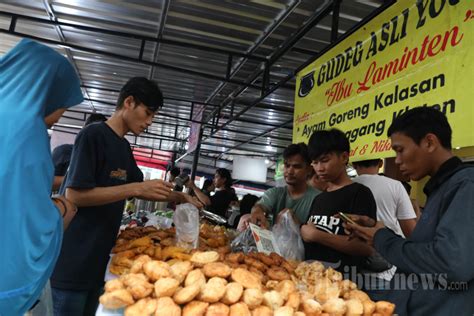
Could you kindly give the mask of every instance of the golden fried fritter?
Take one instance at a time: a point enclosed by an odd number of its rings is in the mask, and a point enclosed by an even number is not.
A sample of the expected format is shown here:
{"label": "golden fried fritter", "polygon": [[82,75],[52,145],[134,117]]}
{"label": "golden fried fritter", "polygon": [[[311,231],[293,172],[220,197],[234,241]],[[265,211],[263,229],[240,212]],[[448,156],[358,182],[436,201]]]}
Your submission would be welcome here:
{"label": "golden fried fritter", "polygon": [[272,267],[266,271],[266,273],[271,280],[275,280],[279,281],[286,280],[290,280],[290,276],[286,270],[282,268],[278,267]]}
{"label": "golden fried fritter", "polygon": [[203,266],[202,270],[205,276],[209,278],[216,277],[226,278],[231,274],[232,270],[229,266],[224,263],[220,262],[211,262],[213,263],[208,263]]}
{"label": "golden fried fritter", "polygon": [[148,298],[143,298],[138,301],[134,304],[127,307],[124,312],[124,316],[153,316],[155,313],[157,307],[157,303],[156,299]]}
{"label": "golden fried fritter", "polygon": [[132,265],[130,269],[130,273],[139,273],[143,272],[142,268],[144,263],[151,261],[151,258],[147,255],[141,255],[134,259],[134,260]]}
{"label": "golden fried fritter", "polygon": [[238,264],[244,262],[245,256],[242,252],[238,252],[236,253],[230,253],[226,255],[225,260],[231,262]]}
{"label": "golden fried fritter", "polygon": [[168,247],[163,248],[161,252],[161,256],[163,261],[165,261],[171,258],[175,258],[178,253],[184,253],[186,250],[184,248],[173,246],[166,246]]}
{"label": "golden fried fritter", "polygon": [[187,277],[186,277],[184,285],[187,286],[194,284],[198,284],[200,287],[204,285],[206,283],[206,279],[203,273],[200,269],[195,269],[188,273]]}
{"label": "golden fried fritter", "polygon": [[273,312],[269,307],[265,306],[260,306],[258,307],[252,311],[252,316],[273,316]]}
{"label": "golden fried fritter", "polygon": [[240,300],[241,297],[243,293],[243,286],[240,284],[236,282],[231,282],[226,285],[226,290],[224,295],[221,301],[226,304],[229,305],[233,304]]}
{"label": "golden fried fritter", "polygon": [[209,303],[198,301],[191,301],[183,308],[183,312],[182,315],[185,316],[204,316],[209,305]]}
{"label": "golden fried fritter", "polygon": [[174,301],[178,304],[183,304],[187,303],[191,301],[200,293],[201,287],[199,284],[192,284],[183,288],[178,288],[173,296]]}
{"label": "golden fried fritter", "polygon": [[375,312],[378,313],[383,316],[388,316],[393,314],[395,307],[395,305],[389,302],[385,301],[379,301],[375,303]]}
{"label": "golden fried fritter", "polygon": [[162,297],[157,299],[157,306],[155,314],[155,316],[181,316],[181,308],[169,297]]}
{"label": "golden fried fritter", "polygon": [[370,297],[364,292],[357,289],[345,293],[344,298],[345,299],[347,300],[352,299],[357,299],[361,301],[362,302],[371,300],[370,299]]}
{"label": "golden fried fritter", "polygon": [[199,293],[198,299],[205,302],[213,303],[217,302],[225,295],[227,282],[224,278],[214,277],[209,279],[207,283],[201,287],[200,295]]}
{"label": "golden fried fritter", "polygon": [[109,267],[109,270],[112,274],[117,275],[121,275],[125,274],[129,272],[129,268],[121,266],[111,264]]}
{"label": "golden fried fritter", "polygon": [[349,280],[343,280],[337,284],[339,284],[340,294],[340,296],[344,297],[346,293],[347,293],[353,290],[357,289],[357,285],[353,282]]}
{"label": "golden fried fritter", "polygon": [[300,295],[298,291],[290,293],[289,292],[288,298],[285,304],[285,306],[288,306],[292,308],[296,311],[299,309],[300,303],[301,302]]}
{"label": "golden fried fritter", "polygon": [[250,310],[246,304],[242,302],[238,302],[230,306],[230,311],[229,316],[251,316]]}
{"label": "golden fried fritter", "polygon": [[322,307],[316,300],[310,299],[306,299],[308,300],[304,300],[302,304],[304,313],[309,316],[317,316],[321,315],[322,311]]}
{"label": "golden fried fritter", "polygon": [[132,296],[128,291],[124,289],[119,289],[121,290],[117,290],[110,292],[104,293],[104,294],[100,296],[99,301],[105,308],[111,309],[115,309],[124,307],[130,305],[134,303],[134,300]]}
{"label": "golden fried fritter", "polygon": [[270,280],[265,283],[265,287],[269,290],[271,290],[276,289],[277,285],[278,287],[279,281],[274,280]]}
{"label": "golden fried fritter", "polygon": [[183,282],[186,277],[188,274],[193,268],[192,263],[188,261],[179,261],[172,265],[171,264],[170,271],[171,269],[171,274],[175,279],[179,281],[179,283]]}
{"label": "golden fried fritter", "polygon": [[148,277],[142,273],[129,273],[120,277],[120,278],[126,287],[127,286],[131,286],[129,285],[138,279],[139,279],[143,281],[148,281]]}
{"label": "golden fried fritter", "polygon": [[267,268],[268,267],[257,259],[249,257],[245,257],[244,262],[246,264],[250,267],[254,267],[259,270],[263,272],[265,272]]}
{"label": "golden fried fritter", "polygon": [[283,305],[284,301],[280,293],[276,291],[272,290],[273,291],[265,292],[263,295],[263,304],[269,307],[273,310],[277,309]]}
{"label": "golden fried fritter", "polygon": [[376,306],[375,302],[371,301],[372,300],[369,300],[362,302],[363,306],[363,315],[372,315],[375,311]]}
{"label": "golden fried fritter", "polygon": [[263,263],[268,266],[275,265],[275,263],[272,258],[264,253],[258,253],[258,259]]}
{"label": "golden fried fritter", "polygon": [[154,286],[155,292],[156,297],[158,298],[166,296],[172,297],[178,288],[180,284],[180,282],[175,279],[170,277],[165,277],[167,278],[162,278],[155,282]]}
{"label": "golden fried fritter", "polygon": [[144,298],[151,294],[153,291],[153,285],[148,282],[139,280],[138,280],[131,285],[127,287],[127,289],[134,298],[135,299],[139,299]]}
{"label": "golden fried fritter", "polygon": [[276,312],[272,315],[277,316],[293,316],[294,314],[294,309],[288,306],[283,306],[274,311]]}
{"label": "golden fried fritter", "polygon": [[222,303],[214,303],[210,305],[209,305],[206,312],[205,316],[228,316],[230,312],[230,308],[226,305]]}
{"label": "golden fried fritter", "polygon": [[253,273],[245,269],[239,268],[232,270],[231,276],[232,280],[236,282],[241,284],[244,288],[248,288],[261,289],[262,287],[261,281],[259,277]]}
{"label": "golden fried fritter", "polygon": [[327,301],[322,305],[323,311],[329,314],[334,315],[344,315],[347,309],[346,304],[344,300],[340,298],[332,298]]}
{"label": "golden fried fritter", "polygon": [[213,251],[207,251],[205,252],[197,252],[192,255],[190,261],[194,263],[196,267],[201,267],[208,263],[215,262],[219,260],[219,255],[217,252]]}
{"label": "golden fried fritter", "polygon": [[243,302],[247,304],[247,305],[250,309],[254,309],[259,306],[260,306],[263,301],[263,294],[261,290],[257,289],[246,289],[243,294]]}
{"label": "golden fried fritter", "polygon": [[355,315],[353,316],[359,315],[363,315],[364,311],[363,303],[356,299],[352,299],[345,301],[345,303],[347,308],[346,313],[346,315]]}
{"label": "golden fried fritter", "polygon": [[170,266],[166,263],[161,261],[152,260],[154,261],[150,261],[143,264],[143,270],[145,273],[153,282],[163,277],[167,277],[171,276]]}
{"label": "golden fried fritter", "polygon": [[276,287],[276,291],[278,291],[282,296],[285,301],[287,300],[290,293],[295,292],[297,291],[296,286],[294,282],[290,280],[282,280],[284,281],[280,281],[278,285]]}
{"label": "golden fried fritter", "polygon": [[124,285],[121,279],[116,278],[118,279],[113,279],[106,282],[105,287],[104,285],[105,292],[111,292],[117,290],[124,289]]}

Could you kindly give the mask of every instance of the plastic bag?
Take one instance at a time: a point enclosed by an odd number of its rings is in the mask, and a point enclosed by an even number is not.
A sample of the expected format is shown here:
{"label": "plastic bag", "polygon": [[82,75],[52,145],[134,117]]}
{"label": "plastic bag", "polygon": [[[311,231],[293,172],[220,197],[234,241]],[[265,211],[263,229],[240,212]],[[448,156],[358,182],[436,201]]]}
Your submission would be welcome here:
{"label": "plastic bag", "polygon": [[159,229],[167,229],[171,227],[172,227],[173,221],[172,219],[167,217],[155,215],[152,214],[148,216],[148,220],[145,225],[146,226],[151,226],[155,227]]}
{"label": "plastic bag", "polygon": [[199,211],[193,204],[188,203],[177,205],[173,217],[173,221],[175,225],[176,229],[176,245],[180,247],[189,249],[193,249],[198,247],[199,235]]}
{"label": "plastic bag", "polygon": [[300,233],[300,228],[297,224],[293,218],[292,211],[290,210],[285,210],[279,217],[277,223],[273,227],[272,232],[279,249],[281,255],[287,259],[300,261],[304,260],[304,245]]}
{"label": "plastic bag", "polygon": [[253,236],[250,227],[249,227],[241,233],[233,240],[231,244],[231,248],[232,252],[242,252],[246,253],[253,252],[258,252],[257,247]]}

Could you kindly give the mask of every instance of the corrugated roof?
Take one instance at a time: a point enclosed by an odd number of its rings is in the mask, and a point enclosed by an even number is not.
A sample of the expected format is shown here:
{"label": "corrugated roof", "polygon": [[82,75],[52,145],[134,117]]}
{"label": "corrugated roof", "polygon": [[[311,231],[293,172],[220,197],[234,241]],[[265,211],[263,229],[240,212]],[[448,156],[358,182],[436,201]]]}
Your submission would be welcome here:
{"label": "corrugated roof", "polygon": [[[299,1],[265,0],[237,1],[207,0],[120,1],[54,0],[24,1],[1,1],[0,6],[0,54],[5,53],[23,37],[30,37],[46,43],[68,57],[79,73],[86,101],[68,111],[58,124],[57,130],[77,133],[85,118],[84,113],[96,112],[111,115],[120,88],[131,76],[145,76],[157,81],[165,96],[165,106],[156,116],[148,132],[139,137],[128,137],[134,145],[172,151],[184,149],[189,132],[191,109],[203,104],[204,137],[198,170],[207,173],[213,173],[215,167],[231,167],[233,155],[263,156],[274,160],[291,141],[294,89],[294,71],[331,44],[332,17],[335,6],[339,7],[337,36],[341,36],[379,8],[383,1],[347,0],[343,1],[303,0]],[[179,161],[190,168],[193,155],[187,155]],[[277,86],[276,90],[268,95],[268,91]],[[266,76],[264,66],[269,65]],[[262,82],[267,83],[262,91]]]}

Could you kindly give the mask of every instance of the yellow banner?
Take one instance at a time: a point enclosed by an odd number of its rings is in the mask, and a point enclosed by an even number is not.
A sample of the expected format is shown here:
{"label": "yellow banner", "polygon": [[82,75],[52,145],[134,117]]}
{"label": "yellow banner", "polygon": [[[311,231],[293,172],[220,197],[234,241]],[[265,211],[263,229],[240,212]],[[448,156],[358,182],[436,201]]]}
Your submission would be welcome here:
{"label": "yellow banner", "polygon": [[387,131],[394,118],[411,108],[421,106],[435,107],[445,113],[453,130],[453,147],[474,146],[474,63],[473,59],[474,1],[448,0],[421,0],[417,1],[398,1],[298,73],[295,100],[293,142],[307,142],[313,131],[336,128],[345,132],[351,143],[351,161],[393,156]]}

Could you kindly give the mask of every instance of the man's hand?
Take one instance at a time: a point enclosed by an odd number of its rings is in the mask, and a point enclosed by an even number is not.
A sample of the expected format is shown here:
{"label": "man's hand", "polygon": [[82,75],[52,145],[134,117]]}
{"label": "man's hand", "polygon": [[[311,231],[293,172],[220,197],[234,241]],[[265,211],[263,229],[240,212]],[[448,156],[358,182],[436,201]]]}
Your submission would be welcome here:
{"label": "man's hand", "polygon": [[162,180],[146,180],[148,181],[141,182],[138,197],[142,199],[148,200],[159,201],[168,201],[170,193],[174,187],[172,183],[166,182]]}
{"label": "man's hand", "polygon": [[[365,215],[345,214],[347,216],[356,223],[361,226],[367,227],[371,227],[375,226],[376,222],[377,221]],[[334,217],[336,218],[340,218],[343,220],[341,216],[339,214],[335,214]]]}
{"label": "man's hand", "polygon": [[196,188],[194,181],[189,178],[185,183],[184,185],[188,188],[192,189]]}
{"label": "man's hand", "polygon": [[269,224],[264,213],[265,212],[263,212],[259,210],[253,210],[251,213],[250,222],[254,224],[258,225],[262,228],[267,229],[269,226]]}
{"label": "man's hand", "polygon": [[343,225],[345,229],[351,233],[351,236],[355,236],[360,238],[364,240],[369,244],[367,245],[373,246],[373,239],[377,231],[385,227],[384,223],[381,221],[377,221],[375,225],[371,227],[364,226],[357,224],[344,223]]}
{"label": "man's hand", "polygon": [[317,241],[317,235],[319,231],[318,230],[313,224],[306,224],[301,226],[301,231],[300,229],[302,239],[306,242],[313,242]]}

